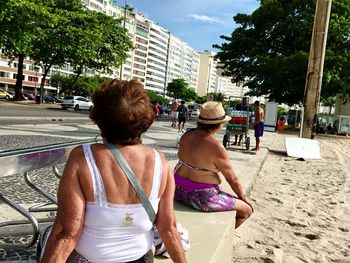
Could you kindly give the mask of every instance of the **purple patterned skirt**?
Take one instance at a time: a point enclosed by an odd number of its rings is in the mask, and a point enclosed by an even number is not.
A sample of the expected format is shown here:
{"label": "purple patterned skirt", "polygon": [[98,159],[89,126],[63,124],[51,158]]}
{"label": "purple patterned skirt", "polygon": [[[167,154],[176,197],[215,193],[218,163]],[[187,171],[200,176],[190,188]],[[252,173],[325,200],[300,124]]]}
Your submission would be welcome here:
{"label": "purple patterned skirt", "polygon": [[175,200],[187,205],[200,211],[208,212],[229,211],[234,210],[236,199],[231,195],[225,192],[221,191],[218,185],[214,184],[200,183],[189,180],[181,176],[175,172],[174,175],[176,185],[175,192]]}

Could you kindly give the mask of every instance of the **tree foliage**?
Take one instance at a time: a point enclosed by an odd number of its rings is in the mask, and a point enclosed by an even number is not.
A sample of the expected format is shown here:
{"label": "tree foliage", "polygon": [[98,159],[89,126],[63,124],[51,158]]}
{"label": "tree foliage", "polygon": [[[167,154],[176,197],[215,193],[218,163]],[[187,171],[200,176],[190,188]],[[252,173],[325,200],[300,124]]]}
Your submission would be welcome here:
{"label": "tree foliage", "polygon": [[94,76],[90,77],[85,75],[82,75],[77,78],[74,75],[64,76],[60,74],[55,74],[50,77],[50,85],[54,87],[59,87],[61,92],[68,94],[80,95],[88,97],[103,83],[106,81],[112,80],[106,77]]}
{"label": "tree foliage", "polygon": [[[113,67],[116,67],[126,60],[128,51],[132,48],[132,43],[126,33],[126,31],[121,25],[121,21],[112,18],[102,13],[83,9],[80,0],[75,0],[66,3],[58,0],[54,0],[55,5],[52,8],[56,16],[56,22],[55,26],[46,28],[45,37],[40,43],[36,42],[33,48],[35,51],[32,58],[39,64],[41,64],[44,70],[41,86],[41,89],[44,84],[45,78],[53,65],[62,66],[68,63],[76,69],[77,77],[82,73],[84,68],[94,69],[104,73],[111,73]],[[73,85],[76,85],[74,80]]]}
{"label": "tree foliage", "polygon": [[156,101],[157,102],[161,105],[166,105],[170,102],[167,99],[161,96],[155,92],[150,90],[146,90],[146,92],[150,99],[151,104],[155,105]]}
{"label": "tree foliage", "polygon": [[[4,47],[6,54],[10,57],[16,57],[23,58],[28,56],[44,69],[40,86],[42,91],[46,79],[53,65],[60,67],[68,63],[76,70],[78,77],[83,71],[85,67],[103,73],[111,73],[113,67],[117,67],[125,61],[127,57],[127,53],[132,47],[132,42],[127,35],[126,29],[122,27],[121,21],[101,13],[85,9],[81,0],[52,0],[48,1],[38,0],[31,1],[25,0],[0,0],[2,2],[7,1],[2,6],[0,14],[0,47]],[[18,79],[22,80],[22,66],[19,62],[18,75]],[[22,83],[18,82],[16,90],[20,90]]]}
{"label": "tree foliage", "polygon": [[43,28],[51,24],[52,16],[44,5],[27,0],[1,0],[0,19],[0,48],[2,48],[5,55],[12,60],[18,59],[18,70],[15,89],[15,99],[22,99],[21,92],[23,77],[23,63],[25,57],[33,55],[33,44],[42,38],[44,34]]}
{"label": "tree foliage", "polygon": [[[220,36],[226,42],[212,46],[219,49],[217,57],[223,65],[224,75],[231,77],[235,82],[244,81],[250,90],[250,95],[269,95],[269,100],[291,104],[301,102],[303,98],[314,15],[316,0],[261,0],[261,6],[250,15],[240,14],[234,16],[235,23],[239,25],[230,36]],[[332,96],[338,92],[350,93],[349,81],[350,57],[350,44],[349,40],[350,30],[350,0],[334,0],[333,2],[327,44],[322,91],[322,96]]]}
{"label": "tree foliage", "polygon": [[179,99],[181,99],[187,101],[194,101],[196,100],[198,96],[196,92],[190,88],[188,84],[185,80],[181,78],[176,78],[178,79],[173,79],[169,84],[168,82],[167,91],[167,95],[174,98]]}

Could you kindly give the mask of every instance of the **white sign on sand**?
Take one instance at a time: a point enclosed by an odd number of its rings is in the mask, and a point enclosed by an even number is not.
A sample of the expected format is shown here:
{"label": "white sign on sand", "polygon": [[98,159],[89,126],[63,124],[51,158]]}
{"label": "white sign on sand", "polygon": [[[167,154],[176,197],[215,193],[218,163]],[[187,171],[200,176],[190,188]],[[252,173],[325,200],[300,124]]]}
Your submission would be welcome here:
{"label": "white sign on sand", "polygon": [[287,151],[287,155],[292,157],[308,159],[321,159],[320,147],[318,141],[309,139],[301,138],[286,137],[285,140],[285,146]]}

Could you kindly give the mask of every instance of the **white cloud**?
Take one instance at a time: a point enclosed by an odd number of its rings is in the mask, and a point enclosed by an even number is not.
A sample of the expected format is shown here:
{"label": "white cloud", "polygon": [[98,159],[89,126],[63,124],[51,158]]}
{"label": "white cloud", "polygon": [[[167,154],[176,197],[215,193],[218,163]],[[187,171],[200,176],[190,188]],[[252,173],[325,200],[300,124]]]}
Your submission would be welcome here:
{"label": "white cloud", "polygon": [[222,24],[225,23],[221,20],[215,17],[210,17],[205,15],[191,14],[188,16],[194,19],[194,20],[203,22],[212,23],[217,23]]}

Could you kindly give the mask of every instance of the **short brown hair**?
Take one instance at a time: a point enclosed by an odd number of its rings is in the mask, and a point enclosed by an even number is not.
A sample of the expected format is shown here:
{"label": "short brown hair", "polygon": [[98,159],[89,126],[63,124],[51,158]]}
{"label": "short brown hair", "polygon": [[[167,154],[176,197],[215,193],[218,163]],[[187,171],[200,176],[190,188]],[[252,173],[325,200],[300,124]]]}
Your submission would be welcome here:
{"label": "short brown hair", "polygon": [[220,127],[221,123],[211,124],[206,124],[198,122],[197,123],[197,128],[200,129],[205,130],[209,132],[211,132],[218,129]]}
{"label": "short brown hair", "polygon": [[149,98],[144,89],[142,84],[134,80],[126,81],[115,79],[114,80],[106,82],[92,94],[92,101],[94,105],[90,113],[90,117],[97,125],[101,131],[101,134],[108,143],[118,143],[122,145],[131,145],[141,143],[141,134],[148,130],[154,119],[154,112],[150,104]]}

